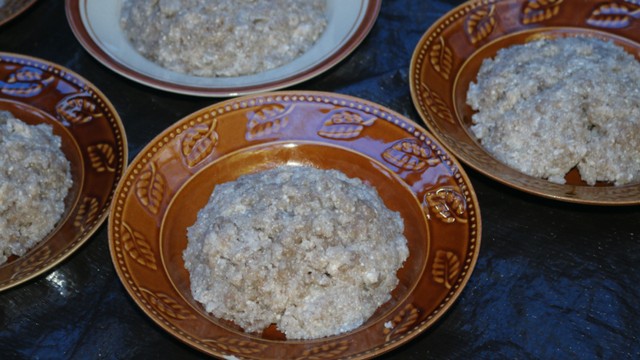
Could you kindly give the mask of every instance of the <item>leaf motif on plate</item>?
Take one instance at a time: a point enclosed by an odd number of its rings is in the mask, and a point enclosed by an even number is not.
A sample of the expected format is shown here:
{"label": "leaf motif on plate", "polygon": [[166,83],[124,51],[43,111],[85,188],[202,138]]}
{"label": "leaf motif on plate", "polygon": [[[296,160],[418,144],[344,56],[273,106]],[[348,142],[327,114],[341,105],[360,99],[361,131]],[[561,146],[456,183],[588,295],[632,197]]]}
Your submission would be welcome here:
{"label": "leaf motif on plate", "polygon": [[437,250],[435,256],[434,264],[432,270],[433,279],[436,283],[443,284],[447,289],[451,289],[455,282],[460,272],[461,263],[458,257],[454,252],[442,250]]}
{"label": "leaf motif on plate", "polygon": [[487,6],[479,7],[472,11],[466,19],[464,28],[468,37],[472,44],[475,44],[485,39],[489,36],[496,26],[495,9],[495,5],[492,4]]}
{"label": "leaf motif on plate", "polygon": [[293,109],[293,105],[289,104],[286,105],[276,104],[264,106],[258,110],[249,112],[247,116],[248,117],[246,137],[247,140],[252,140],[269,137],[278,133],[288,125],[289,121],[289,115]]}
{"label": "leaf motif on plate", "polygon": [[455,124],[454,119],[448,107],[442,98],[436,93],[432,91],[428,88],[426,84],[420,83],[423,89],[422,96],[424,103],[427,107],[433,114],[436,117],[440,120]]}
{"label": "leaf motif on plate", "polygon": [[350,347],[350,343],[345,340],[340,340],[342,341],[333,342],[318,346],[305,350],[302,354],[298,359],[316,360],[333,359],[338,357],[342,354],[346,352]]}
{"label": "leaf motif on plate", "polygon": [[640,6],[634,1],[626,1],[623,5],[615,2],[604,3],[595,8],[586,20],[587,24],[597,27],[606,28],[623,28],[629,26],[633,19],[640,19]]}
{"label": "leaf motif on plate", "polygon": [[371,126],[375,122],[376,117],[366,113],[351,109],[338,109],[330,112],[318,131],[318,135],[327,138],[343,140],[355,138],[359,136],[365,127]]}
{"label": "leaf motif on plate", "polygon": [[146,239],[144,235],[133,229],[127,224],[123,223],[123,232],[121,236],[124,248],[128,255],[139,264],[147,267],[152,270],[157,270],[156,260],[154,254],[151,249],[150,243]]}
{"label": "leaf motif on plate", "polygon": [[159,312],[171,318],[180,320],[195,319],[195,317],[188,309],[181,305],[175,300],[169,296],[163,293],[155,293],[149,290],[140,287],[141,292],[150,305]]}
{"label": "leaf motif on plate", "polygon": [[213,152],[218,141],[218,134],[216,131],[217,121],[215,118],[209,121],[197,124],[189,128],[184,134],[181,145],[182,154],[188,166],[193,167],[197,165]]}
{"label": "leaf motif on plate", "polygon": [[522,13],[522,24],[528,24],[541,22],[552,18],[556,16],[559,12],[563,0],[530,0],[525,3]]}
{"label": "leaf motif on plate", "polygon": [[154,163],[150,163],[147,169],[141,173],[135,186],[135,193],[141,204],[153,214],[158,214],[164,196],[165,186],[165,180],[162,175],[158,173]]}
{"label": "leaf motif on plate", "polygon": [[383,152],[382,158],[389,163],[399,168],[411,171],[420,171],[425,169],[429,166],[433,166],[440,163],[440,159],[433,154],[432,150],[415,139],[405,139],[397,142]]}
{"label": "leaf motif on plate", "polygon": [[463,195],[451,189],[445,187],[439,189],[434,192],[428,192],[424,198],[425,206],[433,212],[441,220],[446,223],[453,223],[457,221],[463,223],[467,222],[466,214],[467,204]]}
{"label": "leaf motif on plate", "polygon": [[415,305],[411,304],[407,304],[402,311],[401,311],[396,315],[389,321],[385,323],[385,327],[383,331],[386,341],[390,341],[391,339],[395,338],[404,334],[413,328],[418,321],[419,317],[421,311]]}
{"label": "leaf motif on plate", "polygon": [[25,66],[12,73],[9,77],[8,82],[39,82],[43,81],[44,77],[44,72],[37,68],[29,66]]}
{"label": "leaf motif on plate", "polygon": [[95,220],[99,210],[100,206],[98,199],[91,197],[85,197],[82,201],[77,212],[73,223],[76,228],[84,229],[86,225],[91,224]]}
{"label": "leaf motif on plate", "polygon": [[443,37],[440,37],[437,42],[434,42],[429,55],[430,62],[434,69],[446,80],[448,80],[452,69],[453,63],[453,53],[451,49],[447,46]]}
{"label": "leaf motif on plate", "polygon": [[100,143],[88,146],[87,149],[92,168],[98,173],[107,172],[115,172],[116,160],[115,152],[113,148],[110,144],[106,143]]}
{"label": "leaf motif on plate", "polygon": [[7,95],[24,98],[39,95],[45,87],[54,81],[55,77],[51,76],[45,78],[45,74],[42,70],[29,66],[24,66],[9,75],[4,81],[0,81],[0,92]]}
{"label": "leaf motif on plate", "polygon": [[56,106],[56,112],[61,119],[68,124],[84,124],[104,117],[104,115],[91,97],[85,94],[75,94],[67,97],[61,100]]}
{"label": "leaf motif on plate", "polygon": [[253,355],[258,354],[264,351],[269,345],[259,343],[239,338],[221,337],[214,339],[204,339],[201,341],[207,344],[212,345],[223,351],[243,355]]}
{"label": "leaf motif on plate", "polygon": [[45,245],[28,254],[30,256],[25,256],[25,259],[17,267],[14,273],[12,274],[11,279],[18,279],[31,274],[37,271],[45,265],[51,258],[52,252],[49,246]]}

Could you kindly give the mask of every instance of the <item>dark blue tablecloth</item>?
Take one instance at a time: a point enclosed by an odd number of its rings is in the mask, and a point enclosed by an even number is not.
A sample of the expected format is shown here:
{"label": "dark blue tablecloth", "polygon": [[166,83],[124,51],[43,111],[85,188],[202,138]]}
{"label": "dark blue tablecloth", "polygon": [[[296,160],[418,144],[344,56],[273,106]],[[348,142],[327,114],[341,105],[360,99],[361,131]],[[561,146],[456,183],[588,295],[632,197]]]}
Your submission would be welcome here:
{"label": "dark blue tablecloth", "polygon": [[[640,207],[603,207],[576,205],[541,199],[501,185],[465,167],[478,196],[483,220],[483,236],[479,259],[470,281],[453,307],[435,325],[409,343],[385,355],[382,359],[640,359]],[[128,296],[114,270],[109,254],[106,225],[104,225],[82,248],[57,267],[32,281],[0,293],[0,359],[42,359],[55,358],[84,359],[197,359],[205,356],[178,341],[153,323]],[[75,39],[68,25],[62,0],[39,0],[33,8],[0,28],[0,50],[39,57],[72,69],[99,87],[112,102],[121,116],[128,135],[130,157],[134,157],[144,145],[171,123],[196,110],[221,100],[177,95],[151,89],[121,77],[94,60]],[[411,101],[408,79],[410,59],[415,46],[430,24],[456,5],[458,1],[384,0],[378,21],[370,34],[357,50],[337,66],[319,77],[298,85],[297,89],[323,90],[352,95],[379,103],[421,123]]]}

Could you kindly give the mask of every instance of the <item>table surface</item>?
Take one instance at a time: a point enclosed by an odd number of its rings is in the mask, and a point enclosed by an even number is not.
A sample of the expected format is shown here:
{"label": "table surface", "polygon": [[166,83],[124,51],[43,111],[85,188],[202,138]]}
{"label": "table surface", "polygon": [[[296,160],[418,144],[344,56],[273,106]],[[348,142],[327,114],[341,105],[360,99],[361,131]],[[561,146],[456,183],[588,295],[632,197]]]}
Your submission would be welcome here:
{"label": "table surface", "polygon": [[[483,236],[479,259],[468,284],[452,308],[432,327],[409,343],[380,357],[384,359],[426,359],[495,358],[543,359],[562,358],[640,358],[640,207],[603,207],[569,204],[540,198],[509,188],[465,167],[477,194],[483,219]],[[75,253],[52,270],[24,284],[0,293],[0,358],[139,359],[163,358],[198,359],[206,357],[174,338],[151,321],[129,297],[114,270],[109,253],[106,223]],[[0,50],[38,57],[57,63],[78,73],[101,89],[119,112],[127,133],[130,158],[134,157],[154,136],[183,116],[224,99],[183,96],[151,89],[118,75],[99,63],[84,50],[73,35],[67,22],[63,0],[39,0],[30,10],[0,28]],[[328,72],[294,87],[298,89],[330,91],[360,97],[390,108],[416,121],[421,122],[411,100],[408,77],[410,59],[415,46],[430,24],[460,1],[384,0],[379,17],[371,33],[354,53]]]}

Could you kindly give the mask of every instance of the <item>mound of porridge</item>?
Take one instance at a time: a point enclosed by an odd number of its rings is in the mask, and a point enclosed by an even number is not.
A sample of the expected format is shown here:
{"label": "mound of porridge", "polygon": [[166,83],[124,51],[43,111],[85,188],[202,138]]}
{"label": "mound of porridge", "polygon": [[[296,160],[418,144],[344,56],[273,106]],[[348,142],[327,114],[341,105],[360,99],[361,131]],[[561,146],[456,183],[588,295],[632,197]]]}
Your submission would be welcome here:
{"label": "mound of porridge", "polygon": [[121,15],[121,26],[135,49],[145,57],[167,69],[186,74],[205,77],[230,77],[257,73],[278,67],[290,62],[304,53],[313,45],[323,32],[327,23],[325,12],[327,0],[124,0]]}
{"label": "mound of porridge", "polygon": [[50,233],[61,218],[65,209],[64,200],[72,183],[69,163],[61,149],[61,139],[52,133],[52,126],[45,124],[29,125],[14,117],[10,112],[0,110],[0,264],[6,262],[9,256],[14,255],[21,256]]}
{"label": "mound of porridge", "polygon": [[192,295],[217,317],[233,321],[248,332],[260,331],[273,323],[290,339],[312,339],[343,333],[361,325],[384,303],[390,299],[390,293],[398,283],[396,273],[408,256],[407,241],[403,234],[404,225],[399,213],[391,211],[385,206],[374,188],[335,170],[321,170],[305,166],[285,166],[241,177],[234,181],[216,186],[207,205],[198,213],[197,220],[188,230],[188,245],[182,256],[190,275]]}
{"label": "mound of porridge", "polygon": [[500,161],[526,174],[563,184],[567,173],[576,166],[584,181],[591,186],[600,181],[621,185],[640,180],[640,74],[640,63],[620,46],[594,38],[580,37],[538,40],[500,50],[494,59],[484,60],[477,77],[477,83],[472,83],[467,94],[467,103],[476,111],[471,129],[484,147]]}

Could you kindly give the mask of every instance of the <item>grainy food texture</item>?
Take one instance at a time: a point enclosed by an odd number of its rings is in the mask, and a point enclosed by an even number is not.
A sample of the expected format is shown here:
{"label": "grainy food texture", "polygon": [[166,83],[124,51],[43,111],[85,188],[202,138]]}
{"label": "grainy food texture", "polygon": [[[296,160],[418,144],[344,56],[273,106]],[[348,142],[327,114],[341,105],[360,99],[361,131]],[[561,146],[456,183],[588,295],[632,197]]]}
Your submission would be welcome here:
{"label": "grainy food texture", "polygon": [[308,50],[322,34],[327,24],[326,13],[326,0],[124,0],[121,14],[121,27],[136,50],[145,57],[167,69],[186,74],[205,77],[230,77],[253,74],[272,69],[290,62]]}
{"label": "grainy food texture", "polygon": [[576,166],[584,181],[591,186],[600,181],[621,185],[640,181],[640,85],[640,62],[621,47],[610,42],[590,37],[568,37],[555,39],[544,39],[501,49],[494,59],[486,59],[479,70],[476,83],[471,83],[467,95],[467,102],[476,112],[473,116],[471,130],[485,148],[500,161],[526,174],[562,184],[567,173]]}
{"label": "grainy food texture", "polygon": [[52,133],[52,126],[45,124],[29,125],[14,117],[10,112],[0,110],[0,264],[5,263],[10,255],[22,256],[52,231],[65,211],[65,198],[72,184],[70,165],[61,149],[61,139]]}
{"label": "grainy food texture", "polygon": [[183,254],[186,268],[190,274],[192,296],[214,316],[233,321],[248,332],[259,332],[273,323],[290,339],[312,339],[338,334],[354,329],[364,323],[378,307],[390,299],[390,293],[398,283],[397,272],[409,255],[407,241],[403,234],[404,224],[400,214],[387,208],[374,188],[335,170],[321,170],[305,166],[282,166],[274,169],[240,177],[236,180],[216,186],[207,204],[198,214],[196,222],[188,229],[188,245]]}

